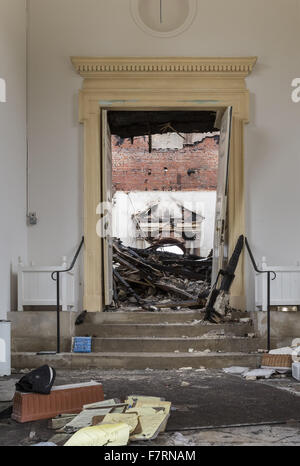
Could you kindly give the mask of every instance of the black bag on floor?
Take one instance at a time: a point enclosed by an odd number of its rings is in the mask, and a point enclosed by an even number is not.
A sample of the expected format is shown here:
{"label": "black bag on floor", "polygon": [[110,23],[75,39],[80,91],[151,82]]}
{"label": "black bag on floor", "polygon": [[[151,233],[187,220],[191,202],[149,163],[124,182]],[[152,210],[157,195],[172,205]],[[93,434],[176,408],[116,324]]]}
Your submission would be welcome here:
{"label": "black bag on floor", "polygon": [[17,391],[29,393],[50,394],[56,375],[55,369],[46,365],[34,370],[22,377],[16,384],[16,389]]}

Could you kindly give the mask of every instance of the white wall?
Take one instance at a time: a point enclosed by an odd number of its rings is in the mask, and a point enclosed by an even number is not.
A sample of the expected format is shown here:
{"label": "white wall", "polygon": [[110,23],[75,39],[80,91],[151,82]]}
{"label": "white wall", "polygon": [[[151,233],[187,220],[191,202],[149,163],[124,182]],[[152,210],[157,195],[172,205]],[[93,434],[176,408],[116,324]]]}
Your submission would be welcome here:
{"label": "white wall", "polygon": [[[77,93],[82,81],[73,70],[69,59],[71,55],[119,56],[258,56],[258,64],[248,80],[248,86],[251,92],[251,124],[247,127],[245,136],[246,156],[245,165],[246,181],[247,233],[256,257],[266,255],[269,263],[284,264],[293,263],[300,258],[299,236],[300,226],[299,204],[300,186],[299,127],[300,105],[291,101],[291,83],[293,78],[300,76],[299,55],[300,29],[299,0],[201,0],[197,17],[189,30],[174,38],[162,39],[149,36],[138,28],[130,16],[129,0],[30,0],[30,194],[31,210],[36,210],[39,217],[39,224],[29,231],[29,256],[37,262],[57,263],[60,256],[71,252],[82,231],[82,193],[81,171],[82,165],[81,134],[77,121]],[[247,280],[248,300],[250,309],[254,301],[252,271]]]}
{"label": "white wall", "polygon": [[26,261],[27,244],[26,233],[26,102],[26,17],[25,0],[0,0],[0,78],[5,79],[7,90],[7,103],[0,103],[0,210],[1,214],[0,229],[0,319],[5,319],[8,311],[16,309],[16,267],[18,260],[18,256],[22,256]]}
{"label": "white wall", "polygon": [[185,192],[179,191],[175,192],[157,191],[133,191],[129,193],[119,191],[115,193],[113,200],[112,221],[112,232],[113,236],[121,239],[124,245],[138,247],[136,241],[139,230],[136,229],[136,223],[133,218],[133,214],[142,213],[150,206],[158,203],[163,216],[166,211],[170,213],[170,217],[181,218],[181,209],[177,206],[181,205],[203,217],[200,231],[195,242],[190,242],[187,247],[200,248],[200,252],[201,256],[206,257],[213,247],[215,217],[216,195],[216,191],[195,191]]}

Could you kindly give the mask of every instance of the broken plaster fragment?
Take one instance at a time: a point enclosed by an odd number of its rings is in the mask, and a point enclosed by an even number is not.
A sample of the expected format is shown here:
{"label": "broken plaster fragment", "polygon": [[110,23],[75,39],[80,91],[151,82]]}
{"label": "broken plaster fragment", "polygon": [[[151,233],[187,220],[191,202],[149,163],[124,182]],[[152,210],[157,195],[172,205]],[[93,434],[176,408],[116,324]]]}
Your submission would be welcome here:
{"label": "broken plaster fragment", "polygon": [[188,382],[182,381],[181,384],[182,387],[186,387],[190,385],[190,383]]}
{"label": "broken plaster fragment", "polygon": [[225,368],[222,370],[226,373],[231,374],[236,374],[241,375],[247,372],[249,372],[249,368],[247,367],[236,366],[232,366],[232,367]]}
{"label": "broken plaster fragment", "polygon": [[193,353],[195,350],[192,348],[191,347],[188,351],[189,353]]}
{"label": "broken plaster fragment", "polygon": [[30,431],[29,435],[29,439],[32,440],[36,438],[37,437],[37,433],[33,430],[31,431]]}
{"label": "broken plaster fragment", "polygon": [[289,355],[298,354],[298,353],[300,350],[300,346],[298,347],[293,348],[291,347],[287,347],[279,348],[269,351],[269,354]]}
{"label": "broken plaster fragment", "polygon": [[266,369],[264,368],[260,368],[262,369],[257,369],[251,370],[242,374],[246,379],[247,380],[253,380],[248,378],[248,377],[263,378],[268,379],[276,372],[275,370],[270,368]]}

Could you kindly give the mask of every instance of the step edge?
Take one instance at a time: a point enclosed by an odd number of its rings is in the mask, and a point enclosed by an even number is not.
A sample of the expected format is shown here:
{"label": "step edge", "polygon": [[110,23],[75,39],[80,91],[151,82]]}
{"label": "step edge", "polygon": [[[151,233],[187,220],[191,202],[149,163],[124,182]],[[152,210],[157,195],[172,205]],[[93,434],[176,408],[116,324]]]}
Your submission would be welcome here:
{"label": "step edge", "polygon": [[[176,359],[183,356],[189,358],[196,358],[198,357],[205,358],[214,357],[212,358],[220,357],[222,358],[228,356],[232,357],[233,356],[246,358],[247,357],[251,357],[260,358],[263,356],[259,353],[252,353],[230,352],[214,352],[206,353],[200,351],[196,353],[181,352],[183,353],[161,352],[154,353],[146,352],[142,353],[130,352],[125,352],[119,353],[115,352],[73,353],[62,353],[51,355],[51,358],[64,357],[62,358],[71,357],[76,357],[74,358],[85,357],[89,358],[94,357],[112,357],[123,358],[127,357],[144,358],[154,357],[155,358],[161,358],[163,357]],[[20,353],[15,352],[10,354],[13,356],[38,356],[42,359],[43,358],[49,358],[49,355],[37,355],[37,353],[22,352]]]}
{"label": "step edge", "polygon": [[[103,327],[125,327],[123,328],[132,327],[156,327],[154,328],[161,327],[177,327],[181,326],[186,327],[193,326],[191,327],[196,327],[196,323],[195,325],[186,323],[133,323],[135,322],[129,323],[125,323],[119,322],[121,323],[101,323],[97,324],[102,328]],[[95,325],[92,323],[81,324],[83,328],[83,325],[89,326],[87,325]]]}
{"label": "step edge", "polygon": [[257,342],[264,341],[264,339],[260,337],[254,337],[254,338],[238,336],[226,336],[223,338],[204,338],[198,337],[200,338],[194,337],[183,338],[177,337],[92,337],[92,341],[105,341],[109,342],[114,341],[122,342],[127,341],[133,342],[138,341],[153,341],[161,342],[159,341],[167,342],[165,341],[178,342],[199,342],[199,341],[203,342],[228,341],[232,340],[237,341],[253,341]]}

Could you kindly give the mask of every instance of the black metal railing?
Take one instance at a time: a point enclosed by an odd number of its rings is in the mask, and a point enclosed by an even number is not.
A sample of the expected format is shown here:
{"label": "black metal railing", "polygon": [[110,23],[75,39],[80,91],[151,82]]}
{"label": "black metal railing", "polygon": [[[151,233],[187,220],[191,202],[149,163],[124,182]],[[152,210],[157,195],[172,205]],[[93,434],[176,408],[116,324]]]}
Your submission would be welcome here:
{"label": "black metal railing", "polygon": [[271,274],[275,275],[274,276],[271,280],[275,280],[277,276],[275,272],[270,270],[266,271],[262,270],[259,270],[257,266],[252,252],[249,244],[247,238],[245,238],[245,244],[247,249],[253,266],[255,271],[260,274],[266,273],[267,275],[267,348],[269,352],[271,348],[271,306],[270,301],[271,295],[270,288],[271,278]]}
{"label": "black metal railing", "polygon": [[57,353],[60,353],[60,274],[65,273],[71,271],[74,267],[76,263],[78,257],[84,243],[84,238],[83,236],[80,244],[70,265],[68,269],[62,270],[58,270],[54,271],[51,275],[51,277],[55,282],[56,280],[56,303],[57,323]]}

